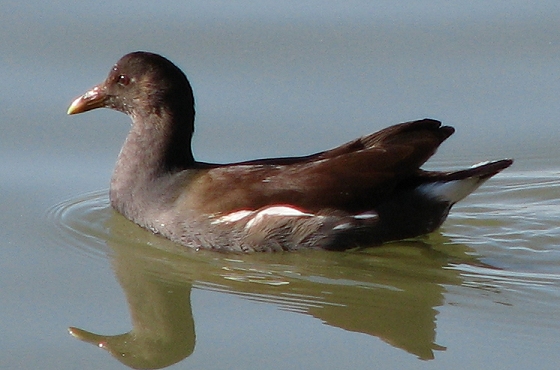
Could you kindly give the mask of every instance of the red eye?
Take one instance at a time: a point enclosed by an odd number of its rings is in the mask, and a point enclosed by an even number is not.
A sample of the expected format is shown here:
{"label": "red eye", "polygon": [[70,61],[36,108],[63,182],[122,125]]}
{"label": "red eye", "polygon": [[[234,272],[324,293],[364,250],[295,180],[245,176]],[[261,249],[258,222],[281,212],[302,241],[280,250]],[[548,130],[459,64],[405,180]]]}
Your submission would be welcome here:
{"label": "red eye", "polygon": [[127,75],[119,75],[117,78],[117,83],[120,85],[125,86],[129,84],[130,80]]}

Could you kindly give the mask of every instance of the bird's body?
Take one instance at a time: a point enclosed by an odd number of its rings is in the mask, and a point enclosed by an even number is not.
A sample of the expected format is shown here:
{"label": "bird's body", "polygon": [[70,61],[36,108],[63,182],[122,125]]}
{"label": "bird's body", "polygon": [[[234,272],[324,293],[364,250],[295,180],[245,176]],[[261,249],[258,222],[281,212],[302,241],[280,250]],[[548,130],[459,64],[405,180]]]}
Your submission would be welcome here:
{"label": "bird's body", "polygon": [[112,206],[126,217],[141,226],[181,244],[192,247],[244,251],[287,250],[306,248],[344,249],[421,235],[436,230],[445,219],[451,206],[474,190],[483,182],[511,164],[511,160],[495,161],[458,172],[427,172],[419,169],[435,152],[439,145],[454,132],[452,128],[430,119],[399,124],[323,152],[303,157],[267,159],[222,165],[197,162],[192,154],[191,141],[194,125],[194,99],[190,85],[184,74],[168,60],[156,54],[138,52],[125,55],[114,67],[106,81],[75,100],[68,113],[78,113],[99,107],[109,107],[126,113],[132,118],[133,124],[118,159],[111,183],[110,196]]}

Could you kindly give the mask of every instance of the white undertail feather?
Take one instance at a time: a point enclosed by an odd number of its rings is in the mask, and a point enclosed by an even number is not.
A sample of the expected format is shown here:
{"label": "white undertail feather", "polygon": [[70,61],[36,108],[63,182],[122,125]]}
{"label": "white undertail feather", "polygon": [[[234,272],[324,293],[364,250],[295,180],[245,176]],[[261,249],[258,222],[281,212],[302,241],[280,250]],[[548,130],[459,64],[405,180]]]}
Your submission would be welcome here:
{"label": "white undertail feather", "polygon": [[453,204],[461,200],[477,189],[484,181],[475,176],[469,178],[444,182],[443,181],[423,184],[417,187],[417,192],[418,191],[429,197],[452,203]]}

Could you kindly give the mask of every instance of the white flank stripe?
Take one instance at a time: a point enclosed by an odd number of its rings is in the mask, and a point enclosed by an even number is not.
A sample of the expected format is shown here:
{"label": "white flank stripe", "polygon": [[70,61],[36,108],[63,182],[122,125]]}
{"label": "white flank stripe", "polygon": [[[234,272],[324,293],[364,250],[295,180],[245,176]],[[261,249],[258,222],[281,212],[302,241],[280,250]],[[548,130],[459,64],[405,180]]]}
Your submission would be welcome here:
{"label": "white flank stripe", "polygon": [[339,225],[338,225],[333,228],[333,230],[345,230],[350,228],[351,226],[351,224],[349,223],[344,223]]}
{"label": "white flank stripe", "polygon": [[255,211],[244,210],[240,210],[240,211],[233,212],[220,217],[213,221],[212,220],[212,224],[229,223],[238,221],[249,215]]}
{"label": "white flank stripe", "polygon": [[373,212],[363,212],[365,213],[358,214],[353,216],[353,218],[358,219],[369,219],[376,218],[378,217],[377,213]]}
{"label": "white flank stripe", "polygon": [[265,216],[291,217],[311,217],[315,214],[306,213],[294,208],[286,206],[272,206],[261,210],[255,215],[254,215],[252,219],[248,221],[245,227],[250,228],[262,221]]}

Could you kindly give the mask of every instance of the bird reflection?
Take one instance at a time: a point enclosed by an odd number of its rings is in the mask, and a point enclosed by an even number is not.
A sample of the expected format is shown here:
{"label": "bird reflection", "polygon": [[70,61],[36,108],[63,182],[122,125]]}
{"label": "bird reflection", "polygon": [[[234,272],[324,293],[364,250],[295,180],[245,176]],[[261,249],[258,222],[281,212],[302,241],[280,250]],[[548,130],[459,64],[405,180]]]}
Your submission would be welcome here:
{"label": "bird reflection", "polygon": [[140,369],[153,369],[167,367],[191,355],[195,348],[195,327],[190,299],[192,286],[212,289],[256,300],[270,302],[284,309],[313,316],[326,324],[349,331],[363,333],[377,337],[424,360],[432,359],[435,351],[446,349],[435,342],[437,307],[443,305],[446,286],[462,284],[458,270],[446,268],[455,263],[479,263],[467,254],[472,251],[460,244],[442,246],[449,241],[439,234],[432,235],[425,242],[413,241],[348,252],[303,251],[295,253],[259,254],[223,254],[215,252],[190,250],[157,237],[135,226],[113,211],[107,225],[111,261],[116,276],[126,295],[132,321],[132,331],[117,335],[102,335],[71,327],[69,332],[77,338],[108,350],[117,360],[130,367]]}

